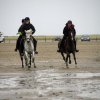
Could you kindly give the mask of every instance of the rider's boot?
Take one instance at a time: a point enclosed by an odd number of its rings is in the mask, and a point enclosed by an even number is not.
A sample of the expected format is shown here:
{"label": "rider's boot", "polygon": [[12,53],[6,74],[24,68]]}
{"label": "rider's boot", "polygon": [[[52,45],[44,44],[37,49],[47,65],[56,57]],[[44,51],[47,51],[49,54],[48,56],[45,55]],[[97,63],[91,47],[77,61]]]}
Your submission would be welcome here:
{"label": "rider's boot", "polygon": [[17,52],[17,50],[19,49],[15,48],[15,52]]}
{"label": "rider's boot", "polygon": [[17,41],[15,51],[16,53],[18,49],[18,39]]}
{"label": "rider's boot", "polygon": [[61,52],[61,51],[60,47],[57,51],[57,52]]}
{"label": "rider's boot", "polygon": [[36,52],[37,43],[34,43],[34,50],[35,54],[38,54],[37,50]]}
{"label": "rider's boot", "polygon": [[20,41],[22,37],[20,35],[17,40],[16,45],[15,51],[16,53],[18,49],[20,44]]}
{"label": "rider's boot", "polygon": [[58,48],[57,52],[61,52],[61,51],[63,47],[62,48],[63,42],[62,40],[60,44],[58,44]]}
{"label": "rider's boot", "polygon": [[17,52],[18,48],[18,42],[16,45],[15,52]]}
{"label": "rider's boot", "polygon": [[80,51],[76,49],[75,51],[78,52]]}
{"label": "rider's boot", "polygon": [[33,36],[33,38],[34,50],[35,54],[38,54],[37,50],[36,52],[37,45],[37,41]]}
{"label": "rider's boot", "polygon": [[61,52],[63,47],[62,48],[62,44],[60,44],[60,46],[58,48],[57,52]]}

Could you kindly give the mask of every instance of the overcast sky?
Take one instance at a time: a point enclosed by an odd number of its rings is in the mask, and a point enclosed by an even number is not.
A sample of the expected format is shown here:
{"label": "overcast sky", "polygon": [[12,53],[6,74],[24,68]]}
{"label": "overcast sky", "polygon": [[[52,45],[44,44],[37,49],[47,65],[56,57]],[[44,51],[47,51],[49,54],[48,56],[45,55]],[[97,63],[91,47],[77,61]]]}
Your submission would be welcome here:
{"label": "overcast sky", "polygon": [[16,35],[17,32],[19,27],[21,24],[21,19],[26,17],[30,17],[32,23],[36,29],[36,31],[35,35],[62,35],[63,29],[65,25],[68,20],[72,20],[72,21],[75,26],[78,35],[79,34],[100,34],[100,0],[0,0],[0,31],[4,33],[4,35]]}

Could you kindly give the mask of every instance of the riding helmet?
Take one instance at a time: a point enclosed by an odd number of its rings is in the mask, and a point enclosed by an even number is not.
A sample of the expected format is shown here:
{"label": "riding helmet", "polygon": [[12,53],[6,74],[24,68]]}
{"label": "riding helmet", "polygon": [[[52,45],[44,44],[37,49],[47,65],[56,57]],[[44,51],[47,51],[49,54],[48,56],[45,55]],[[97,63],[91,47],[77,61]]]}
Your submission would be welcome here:
{"label": "riding helmet", "polygon": [[28,17],[26,17],[25,20],[26,21],[30,20],[30,18]]}

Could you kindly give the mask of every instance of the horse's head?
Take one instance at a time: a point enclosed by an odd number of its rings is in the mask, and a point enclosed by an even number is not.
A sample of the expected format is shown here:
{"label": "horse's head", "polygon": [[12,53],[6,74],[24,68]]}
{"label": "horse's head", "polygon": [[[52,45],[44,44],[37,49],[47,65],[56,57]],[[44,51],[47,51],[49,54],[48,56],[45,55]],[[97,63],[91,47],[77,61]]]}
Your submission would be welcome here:
{"label": "horse's head", "polygon": [[68,37],[69,39],[73,41],[74,39],[74,35],[72,31],[70,31]]}
{"label": "horse's head", "polygon": [[72,32],[71,33],[71,39],[74,40],[74,36]]}
{"label": "horse's head", "polygon": [[33,33],[32,29],[28,29],[30,30],[25,30],[26,36],[26,41],[29,42],[30,42],[32,35],[32,31]]}

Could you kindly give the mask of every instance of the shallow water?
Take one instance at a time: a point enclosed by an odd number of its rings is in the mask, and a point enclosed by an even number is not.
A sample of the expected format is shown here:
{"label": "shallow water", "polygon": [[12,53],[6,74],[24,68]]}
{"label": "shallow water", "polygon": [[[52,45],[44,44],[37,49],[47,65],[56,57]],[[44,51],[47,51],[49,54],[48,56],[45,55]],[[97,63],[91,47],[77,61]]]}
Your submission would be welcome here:
{"label": "shallow water", "polygon": [[10,73],[0,74],[0,100],[37,100],[100,100],[100,94],[99,96],[100,90],[100,73],[92,73],[88,72],[82,73],[84,72],[76,73],[66,72],[56,69],[47,69],[49,70],[27,71],[24,73]]}

